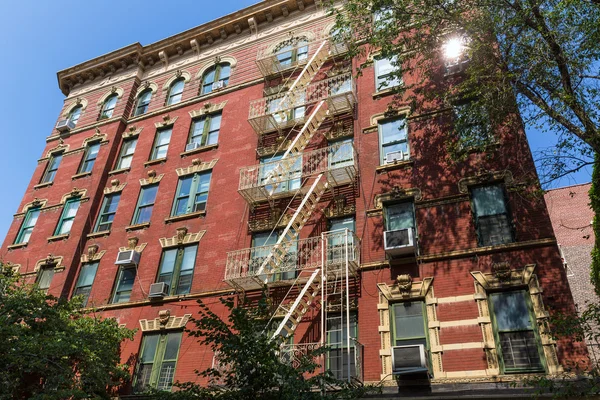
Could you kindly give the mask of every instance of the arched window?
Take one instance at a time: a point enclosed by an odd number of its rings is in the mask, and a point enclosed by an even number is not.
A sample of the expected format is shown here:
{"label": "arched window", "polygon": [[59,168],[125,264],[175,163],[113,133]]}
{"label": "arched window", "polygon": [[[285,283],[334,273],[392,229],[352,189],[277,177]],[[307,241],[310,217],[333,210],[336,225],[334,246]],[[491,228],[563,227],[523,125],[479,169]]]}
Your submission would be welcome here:
{"label": "arched window", "polygon": [[152,89],[148,88],[140,93],[138,96],[136,106],[134,112],[134,116],[136,116],[144,114],[147,112],[148,108],[152,95]]}
{"label": "arched window", "polygon": [[291,65],[302,61],[308,59],[308,41],[306,37],[295,37],[285,41],[276,46],[273,52],[276,56],[281,66],[286,66]]}
{"label": "arched window", "polygon": [[185,79],[183,77],[174,81],[169,89],[166,105],[170,105],[178,103],[181,101],[183,91],[185,83]]}
{"label": "arched window", "polygon": [[229,63],[225,62],[223,63],[217,64],[211,67],[204,72],[202,79],[202,89],[201,94],[205,94],[209,93],[214,90],[222,88],[227,86],[229,79],[231,71],[231,67]]}
{"label": "arched window", "polygon": [[111,118],[113,114],[115,106],[117,102],[118,98],[118,94],[114,93],[114,94],[110,95],[105,101],[102,107],[102,110],[100,115],[100,119]]}
{"label": "arched window", "polygon": [[76,125],[81,114],[83,106],[81,105],[79,105],[77,106],[71,110],[68,116],[68,120],[75,125]]}

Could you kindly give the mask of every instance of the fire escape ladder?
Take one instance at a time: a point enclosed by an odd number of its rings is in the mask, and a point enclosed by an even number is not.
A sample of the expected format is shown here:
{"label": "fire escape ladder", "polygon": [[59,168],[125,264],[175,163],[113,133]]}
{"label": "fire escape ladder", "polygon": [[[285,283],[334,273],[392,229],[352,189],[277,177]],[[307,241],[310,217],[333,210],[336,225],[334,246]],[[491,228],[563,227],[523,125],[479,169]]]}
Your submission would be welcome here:
{"label": "fire escape ladder", "polygon": [[328,189],[328,184],[327,180],[323,179],[323,174],[319,174],[311,186],[289,222],[271,251],[262,264],[257,272],[258,277],[266,273],[265,283],[267,283],[273,274],[277,272],[280,266],[285,265],[288,252],[305,224],[309,220],[312,213],[318,204],[322,195]]}
{"label": "fire escape ladder", "polygon": [[[303,317],[315,303],[315,299],[319,294],[321,290],[320,269],[315,269],[292,304],[288,309],[283,319],[272,336],[274,338],[281,334],[284,329],[286,332],[286,337],[290,337],[293,333],[301,321]],[[280,304],[279,308],[283,308],[284,306]]]}

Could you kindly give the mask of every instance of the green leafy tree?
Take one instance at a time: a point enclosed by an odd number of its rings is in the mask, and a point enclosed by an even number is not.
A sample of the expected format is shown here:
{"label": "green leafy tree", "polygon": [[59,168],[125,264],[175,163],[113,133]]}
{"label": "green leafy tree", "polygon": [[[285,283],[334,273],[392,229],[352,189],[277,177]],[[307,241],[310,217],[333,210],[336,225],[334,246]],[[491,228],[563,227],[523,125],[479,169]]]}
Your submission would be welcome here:
{"label": "green leafy tree", "polygon": [[526,125],[558,136],[558,144],[539,155],[538,166],[546,183],[590,165],[594,168],[590,198],[596,217],[594,223],[596,238],[591,277],[597,291],[600,295],[600,156],[600,2],[596,0],[347,0],[331,10],[337,14],[336,39],[347,43],[350,57],[357,57],[359,71],[373,63],[372,55],[393,59],[393,70],[381,84],[379,89],[404,78],[404,84],[394,87],[396,105],[409,105],[422,114],[439,110],[449,103],[466,104],[455,119],[453,136],[448,140],[451,154],[465,157],[464,148],[480,147],[492,153],[495,130],[520,124],[515,112],[518,107]]}
{"label": "green leafy tree", "polygon": [[281,340],[271,340],[269,319],[274,311],[264,295],[259,301],[253,302],[245,299],[237,306],[232,298],[220,299],[230,313],[228,319],[224,320],[199,301],[200,308],[199,317],[193,320],[195,328],[187,331],[191,336],[196,337],[201,345],[208,346],[218,355],[219,365],[199,372],[199,376],[208,381],[207,386],[191,382],[174,384],[179,389],[171,393],[162,392],[155,393],[158,398],[167,400],[186,399],[243,400],[296,399],[346,399],[359,398],[370,389],[337,380],[327,373],[317,373],[320,367],[317,359],[326,351],[325,347],[298,357],[296,366],[286,362],[285,357],[280,351]]}
{"label": "green leafy tree", "polygon": [[119,327],[115,319],[104,319],[94,316],[92,312],[82,311],[80,298],[69,301],[49,296],[35,286],[26,284],[18,274],[13,273],[11,268],[0,264],[0,352],[2,360],[0,367],[0,399],[111,399],[115,389],[129,379],[128,366],[120,364],[120,346],[123,339],[133,339],[133,331]]}

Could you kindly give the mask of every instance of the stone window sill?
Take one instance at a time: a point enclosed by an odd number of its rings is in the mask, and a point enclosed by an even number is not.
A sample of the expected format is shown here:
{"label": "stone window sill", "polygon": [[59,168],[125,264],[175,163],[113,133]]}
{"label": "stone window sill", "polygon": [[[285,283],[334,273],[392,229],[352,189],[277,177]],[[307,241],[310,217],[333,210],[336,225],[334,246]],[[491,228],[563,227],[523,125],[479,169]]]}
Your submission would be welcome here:
{"label": "stone window sill", "polygon": [[376,172],[380,173],[398,169],[408,168],[413,166],[414,162],[413,160],[408,160],[404,161],[400,161],[388,164],[382,165],[376,167]]}
{"label": "stone window sill", "polygon": [[68,233],[66,234],[52,236],[47,238],[47,241],[50,242],[62,240],[64,240],[68,239],[69,235]]}
{"label": "stone window sill", "polygon": [[105,230],[107,231],[102,231],[91,233],[87,235],[87,238],[96,238],[100,237],[107,236],[109,235],[111,231],[109,230]]}
{"label": "stone window sill", "polygon": [[49,187],[53,185],[53,181],[50,182],[42,183],[41,183],[34,186],[34,190],[40,189],[42,188]]}
{"label": "stone window sill", "polygon": [[184,157],[198,153],[209,151],[218,148],[218,143],[214,144],[200,147],[196,149],[191,150],[180,153],[180,157]]}
{"label": "stone window sill", "polygon": [[392,95],[397,92],[396,91],[397,86],[391,88],[389,88],[376,92],[372,94],[372,97],[374,100],[391,95]]}
{"label": "stone window sill", "polygon": [[206,211],[199,211],[192,213],[186,214],[170,217],[165,219],[165,223],[169,223],[178,221],[182,220],[191,219],[199,217],[204,216],[206,215]]}
{"label": "stone window sill", "polygon": [[165,156],[164,158],[154,159],[155,160],[150,160],[144,163],[144,165],[145,167],[158,164],[164,163],[168,160],[167,159]]}
{"label": "stone window sill", "polygon": [[28,243],[16,243],[18,244],[14,244],[7,247],[9,250],[21,248],[27,247]]}
{"label": "stone window sill", "polygon": [[125,229],[127,231],[132,231],[144,229],[150,227],[150,223],[148,222],[145,223],[127,226]]}
{"label": "stone window sill", "polygon": [[130,171],[130,167],[126,168],[125,168],[109,171],[108,174],[110,176],[115,175]]}
{"label": "stone window sill", "polygon": [[72,176],[72,180],[74,180],[88,176],[89,176],[93,173],[90,171],[89,172],[85,172],[77,174]]}

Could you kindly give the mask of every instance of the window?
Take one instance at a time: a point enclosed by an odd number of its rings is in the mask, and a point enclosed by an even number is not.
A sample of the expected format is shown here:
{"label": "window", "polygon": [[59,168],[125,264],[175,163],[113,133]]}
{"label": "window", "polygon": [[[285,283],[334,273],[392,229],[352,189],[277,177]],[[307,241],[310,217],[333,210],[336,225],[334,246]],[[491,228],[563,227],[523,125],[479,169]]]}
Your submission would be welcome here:
{"label": "window", "polygon": [[199,146],[206,146],[215,144],[218,142],[218,138],[221,121],[221,113],[214,114],[193,120],[191,127],[189,140],[188,144],[195,143]]}
{"label": "window", "polygon": [[163,251],[159,271],[157,282],[163,282],[169,285],[169,295],[177,295],[190,293],[198,245],[176,248]]}
{"label": "window", "polygon": [[73,297],[78,296],[83,296],[82,305],[84,308],[87,304],[91,290],[96,274],[99,263],[95,262],[93,263],[87,263],[82,265],[75,289],[73,292]]}
{"label": "window", "polygon": [[185,83],[185,78],[179,78],[172,83],[169,89],[167,100],[167,105],[171,105],[179,103],[181,101],[184,87]]}
{"label": "window", "polygon": [[[253,235],[252,240],[252,248],[249,269],[249,273],[257,273],[271,252],[274,246],[277,242],[279,238],[279,232],[261,232]],[[281,280],[291,280],[296,278],[298,253],[296,240],[294,241],[288,250],[284,260],[278,266],[278,270],[274,272],[269,278],[265,273],[258,277],[263,281],[267,280],[270,282]],[[265,268],[271,268],[269,265]]]}
{"label": "window", "polygon": [[327,253],[327,258],[328,262],[332,263],[346,262],[346,235],[345,230],[348,229],[348,261],[354,261],[354,253],[352,249],[354,239],[352,235],[355,230],[355,219],[353,215],[352,217],[337,218],[329,220],[328,229],[331,232],[328,234]]}
{"label": "window", "polygon": [[129,302],[133,286],[136,275],[136,267],[120,267],[117,275],[117,279],[114,292],[112,299],[112,303],[120,303]]}
{"label": "window", "polygon": [[139,394],[152,388],[160,390],[170,391],[172,387],[178,355],[182,334],[182,332],[176,331],[177,332],[144,334],[142,342],[139,363],[134,384],[134,391]]}
{"label": "window", "polygon": [[[292,166],[284,173],[279,175],[275,175],[276,168],[280,171],[285,170],[277,168],[279,164],[277,161],[281,160],[282,154],[270,157],[262,158],[260,161],[261,165],[260,172],[260,183],[265,185],[265,190],[272,194],[285,192],[300,189],[301,185],[302,167],[302,155],[293,156],[295,159]],[[273,181],[278,182],[277,184],[266,184]]]}
{"label": "window", "polygon": [[357,338],[358,328],[356,312],[351,312],[349,324],[350,336],[350,347],[348,347],[348,339],[347,320],[346,313],[335,312],[327,313],[327,327],[326,338],[329,349],[327,352],[327,368],[333,375],[336,379],[345,380],[348,378],[348,365],[350,368],[350,377],[356,376],[356,358],[354,345]]}
{"label": "window", "polygon": [[328,156],[328,165],[329,169],[341,168],[354,165],[354,156],[353,139],[347,139],[333,143],[329,149]]}
{"label": "window", "polygon": [[308,59],[308,41],[304,36],[299,38],[292,38],[281,43],[273,50],[281,66],[291,66],[291,65]]}
{"label": "window", "polygon": [[15,244],[21,244],[28,243],[33,230],[37,222],[40,212],[40,208],[33,208],[28,210],[17,236]]}
{"label": "window", "polygon": [[70,232],[75,218],[80,204],[80,199],[68,199],[65,204],[59,222],[55,231],[54,235],[62,235],[69,234]]}
{"label": "window", "polygon": [[133,224],[135,225],[149,222],[151,217],[152,212],[158,189],[158,184],[142,187],[134,215]]}
{"label": "window", "polygon": [[63,154],[59,153],[51,156],[49,161],[41,183],[46,183],[53,182],[60,164],[62,160]]}
{"label": "window", "polygon": [[393,10],[388,7],[383,7],[373,11],[373,31],[379,31],[385,29],[394,21]]}
{"label": "window", "polygon": [[485,108],[473,101],[459,104],[453,105],[454,119],[454,125],[462,148],[480,148],[486,145],[490,140],[491,130],[490,125],[489,116]]}
{"label": "window", "polygon": [[392,305],[392,318],[393,328],[392,345],[397,346],[423,344],[427,348],[426,324],[424,316],[426,314],[424,308],[426,307],[422,301],[407,302],[397,303]]}
{"label": "window", "polygon": [[39,289],[47,292],[50,287],[55,271],[55,265],[47,265],[41,267],[38,273],[36,280],[36,284]]}
{"label": "window", "polygon": [[376,91],[380,91],[398,86],[402,84],[401,78],[393,74],[401,68],[397,63],[397,58],[398,57],[394,56],[390,58],[375,58],[375,65]]}
{"label": "window", "polygon": [[102,107],[102,110],[100,115],[100,119],[107,119],[112,117],[118,98],[118,94],[111,94],[105,101]]}
{"label": "window", "polygon": [[340,95],[345,93],[352,92],[352,80],[350,74],[345,74],[342,76],[337,78],[331,83],[329,88],[330,92],[330,96]]}
{"label": "window", "polygon": [[492,306],[499,353],[504,372],[543,371],[543,366],[538,345],[539,340],[534,328],[534,323],[531,315],[528,297],[524,291],[513,291],[509,292],[494,293],[489,296]]}
{"label": "window", "polygon": [[398,119],[382,121],[378,123],[378,127],[380,143],[380,160],[382,164],[390,163],[396,160],[401,160],[408,159],[409,155],[409,152],[407,136],[407,126],[406,121],[403,117]]}
{"label": "window", "polygon": [[511,223],[506,203],[504,188],[500,185],[491,185],[472,188],[471,193],[479,246],[490,246],[514,242]]}
{"label": "window", "polygon": [[305,118],[306,113],[306,108],[303,104],[305,103],[305,93],[303,93],[295,99],[295,104],[299,106],[286,109],[286,107],[291,106],[287,102],[281,106],[282,97],[269,101],[267,105],[268,109],[268,113],[272,114],[275,121],[279,124],[286,123],[284,122],[297,120]]}
{"label": "window", "polygon": [[149,104],[151,100],[152,94],[152,89],[148,88],[141,92],[138,96],[134,112],[134,116],[138,116],[146,113],[148,109]]}
{"label": "window", "polygon": [[71,110],[68,116],[68,120],[75,125],[76,125],[80,117],[83,107],[82,105],[79,105],[77,106]]}
{"label": "window", "polygon": [[385,225],[386,231],[392,231],[404,229],[415,229],[414,206],[412,202],[405,202],[403,203],[393,204],[385,206]]}
{"label": "window", "polygon": [[120,153],[116,167],[117,170],[123,169],[130,168],[138,139],[134,138],[132,139],[124,140],[121,149]]}
{"label": "window", "polygon": [[180,178],[179,181],[176,197],[172,212],[172,216],[182,215],[200,211],[205,211],[211,176],[211,172],[198,173]]}
{"label": "window", "polygon": [[169,128],[157,131],[155,141],[152,152],[150,160],[154,160],[159,159],[166,158],[172,132],[172,128]]}
{"label": "window", "polygon": [[97,220],[94,232],[102,232],[111,230],[112,225],[120,199],[120,193],[105,196],[101,207],[99,216]]}
{"label": "window", "polygon": [[206,94],[210,92],[219,88],[226,87],[229,81],[230,74],[231,68],[229,63],[221,63],[211,67],[204,72],[202,79],[202,89],[201,94]]}
{"label": "window", "polygon": [[100,147],[100,143],[95,143],[93,144],[88,144],[84,156],[83,161],[79,169],[79,173],[84,173],[91,172],[98,154]]}

